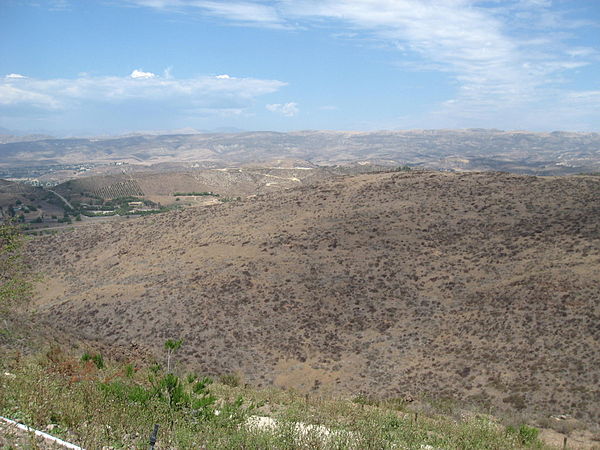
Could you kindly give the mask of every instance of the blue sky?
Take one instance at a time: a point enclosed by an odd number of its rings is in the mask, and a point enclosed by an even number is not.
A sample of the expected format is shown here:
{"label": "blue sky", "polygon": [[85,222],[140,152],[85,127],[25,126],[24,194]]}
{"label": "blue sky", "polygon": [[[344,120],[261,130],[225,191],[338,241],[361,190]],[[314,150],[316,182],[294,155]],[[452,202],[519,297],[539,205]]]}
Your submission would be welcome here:
{"label": "blue sky", "polygon": [[600,0],[514,0],[510,1],[436,0],[243,0],[0,0],[0,127],[6,130],[46,132],[57,135],[110,134],[152,130],[237,128],[247,130],[278,130],[323,129],[356,130],[481,127],[506,129],[600,131]]}

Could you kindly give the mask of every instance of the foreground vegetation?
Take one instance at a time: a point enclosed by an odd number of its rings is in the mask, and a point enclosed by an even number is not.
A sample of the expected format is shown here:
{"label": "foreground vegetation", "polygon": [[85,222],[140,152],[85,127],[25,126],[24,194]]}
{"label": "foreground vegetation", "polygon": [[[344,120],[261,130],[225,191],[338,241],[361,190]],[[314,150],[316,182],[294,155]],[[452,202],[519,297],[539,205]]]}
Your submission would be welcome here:
{"label": "foreground vegetation", "polygon": [[[279,390],[257,390],[242,386],[238,376],[228,375],[215,382],[194,374],[178,375],[155,364],[141,369],[128,364],[106,362],[99,354],[86,352],[78,359],[55,348],[41,355],[24,358],[4,355],[0,361],[0,415],[20,421],[37,429],[48,430],[54,435],[87,448],[145,448],[155,423],[160,425],[158,440],[160,448],[348,448],[373,449],[396,448],[443,448],[480,449],[505,448],[541,448],[536,429],[525,426],[507,429],[485,415],[467,415],[454,419],[434,414],[413,414],[402,401],[391,400],[376,402],[360,397],[350,400],[329,400],[307,397],[294,392]],[[268,416],[276,420],[263,427],[258,426],[257,416]]]}
{"label": "foreground vegetation", "polygon": [[0,315],[6,316],[21,303],[25,303],[31,297],[31,278],[27,273],[27,267],[22,256],[22,248],[24,244],[24,238],[19,228],[10,222],[0,224]]}

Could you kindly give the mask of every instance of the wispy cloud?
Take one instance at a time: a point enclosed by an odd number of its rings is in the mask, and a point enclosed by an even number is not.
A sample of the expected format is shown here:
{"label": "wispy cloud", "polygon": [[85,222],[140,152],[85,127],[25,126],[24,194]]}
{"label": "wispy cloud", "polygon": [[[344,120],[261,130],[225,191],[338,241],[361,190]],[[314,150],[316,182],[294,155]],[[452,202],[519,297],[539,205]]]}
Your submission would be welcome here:
{"label": "wispy cloud", "polygon": [[280,114],[287,117],[292,117],[298,114],[299,112],[298,104],[294,102],[289,102],[282,104],[267,104],[266,109],[272,112]]}
{"label": "wispy cloud", "polygon": [[207,76],[185,79],[163,78],[151,72],[146,72],[136,69],[128,76],[112,76],[96,77],[84,75],[77,78],[43,79],[29,78],[16,74],[9,74],[0,80],[0,106],[8,107],[20,105],[33,106],[44,109],[60,109],[85,104],[88,100],[99,104],[106,104],[140,100],[177,104],[180,109],[200,108],[220,110],[224,107],[231,108],[244,108],[250,106],[257,97],[277,91],[287,83],[281,81],[217,76]]}
{"label": "wispy cloud", "polygon": [[61,11],[68,10],[70,7],[69,0],[46,0],[48,1],[48,5],[51,10],[57,11]]}
{"label": "wispy cloud", "polygon": [[[498,107],[507,107],[534,100],[543,93],[540,89],[555,82],[557,76],[563,72],[586,65],[593,50],[577,51],[568,47],[561,36],[548,33],[558,27],[566,27],[566,20],[549,11],[550,1],[537,1],[499,2],[495,8],[478,7],[479,2],[464,0],[438,0],[434,1],[412,0],[352,0],[341,2],[330,0],[302,0],[293,2],[286,1],[289,13],[300,17],[320,19],[332,19],[396,45],[402,55],[409,58],[418,57],[430,68],[432,63],[438,70],[450,73],[459,84],[454,101],[465,105],[486,104],[492,101]],[[540,36],[529,33],[526,39],[518,31],[525,23],[530,31],[535,23],[540,31]],[[512,9],[509,20],[507,9]],[[520,19],[514,11],[522,14]]]}
{"label": "wispy cloud", "polygon": [[505,117],[528,108],[531,112],[553,98],[567,108],[573,98],[565,83],[570,73],[600,60],[598,48],[575,46],[569,41],[578,27],[593,26],[589,21],[569,19],[568,2],[558,6],[550,0],[330,0],[221,1],[173,0],[128,0],[133,4],[166,10],[175,9],[217,16],[237,25],[241,23],[269,27],[288,27],[293,24],[309,28],[313,25],[322,28],[330,27],[334,35],[344,34],[346,39],[374,39],[397,49],[398,59],[404,62],[395,66],[408,70],[433,70],[446,73],[456,86],[455,93],[431,113],[450,117],[477,118],[483,114],[491,120],[495,117]]}
{"label": "wispy cloud", "polygon": [[138,6],[149,7],[161,10],[170,11],[193,11],[224,19],[232,23],[237,24],[259,26],[273,28],[288,28],[283,17],[279,13],[276,7],[258,2],[246,1],[214,1],[192,0],[126,0],[129,4]]}
{"label": "wispy cloud", "polygon": [[204,1],[195,1],[190,3],[192,3],[194,7],[201,8],[205,10],[212,15],[233,21],[244,23],[253,23],[260,24],[264,26],[275,27],[283,27],[282,20],[276,10],[271,6],[250,2],[234,2]]}

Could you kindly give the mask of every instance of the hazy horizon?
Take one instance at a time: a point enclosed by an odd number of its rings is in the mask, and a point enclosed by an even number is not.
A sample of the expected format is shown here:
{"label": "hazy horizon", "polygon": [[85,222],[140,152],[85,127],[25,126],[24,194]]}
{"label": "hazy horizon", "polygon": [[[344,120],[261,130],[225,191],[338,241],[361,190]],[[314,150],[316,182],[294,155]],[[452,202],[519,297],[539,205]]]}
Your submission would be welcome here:
{"label": "hazy horizon", "polygon": [[508,133],[533,133],[537,134],[556,133],[581,134],[598,134],[598,131],[559,130],[541,131],[520,129],[476,128],[417,128],[395,129],[359,130],[341,129],[296,129],[286,130],[250,129],[246,130],[223,127],[215,129],[199,130],[187,128],[166,130],[130,130],[121,132],[107,133],[80,132],[72,133],[53,133],[43,130],[11,130],[0,127],[0,135],[22,137],[43,135],[53,139],[67,139],[114,138],[125,137],[134,135],[147,136],[199,134],[232,134],[255,133],[279,133],[284,134],[320,132],[343,133],[393,133],[414,132],[465,131],[474,132],[478,131]]}

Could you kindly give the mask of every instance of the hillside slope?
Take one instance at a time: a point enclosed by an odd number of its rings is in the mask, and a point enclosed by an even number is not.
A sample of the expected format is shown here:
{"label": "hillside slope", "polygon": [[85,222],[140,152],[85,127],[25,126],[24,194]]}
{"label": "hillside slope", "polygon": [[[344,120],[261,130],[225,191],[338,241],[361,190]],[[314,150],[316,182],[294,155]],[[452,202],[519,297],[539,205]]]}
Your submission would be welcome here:
{"label": "hillside slope", "polygon": [[38,300],[38,309],[48,323],[80,338],[158,352],[166,337],[185,339],[182,358],[188,365],[209,373],[241,372],[249,382],[355,395],[361,392],[397,396],[424,394],[456,397],[503,407],[574,415],[591,421],[600,417],[600,177],[539,178],[495,173],[450,174],[413,172],[361,175],[261,196],[240,203],[185,210],[118,224],[105,224],[33,240],[29,249],[38,269],[46,274]]}
{"label": "hillside slope", "polygon": [[340,131],[257,132],[167,135],[143,135],[88,139],[80,138],[39,140],[31,142],[0,143],[0,166],[38,166],[79,162],[111,163],[119,161],[134,164],[164,164],[184,161],[197,162],[214,168],[285,158],[299,159],[321,165],[347,164],[365,161],[392,166],[406,164],[437,169],[466,170],[472,171],[495,170],[538,175],[558,175],[600,171],[600,134],[560,132],[545,133],[475,129],[461,130],[417,130],[364,132]]}
{"label": "hillside slope", "polygon": [[107,199],[125,195],[143,196],[161,202],[174,202],[173,194],[179,192],[204,192],[209,191],[230,197],[245,196],[309,184],[333,175],[331,170],[323,168],[304,167],[296,168],[260,167],[216,169],[202,169],[182,171],[148,172],[136,172],[84,177],[60,184],[54,189],[69,199],[86,202],[90,195]]}

